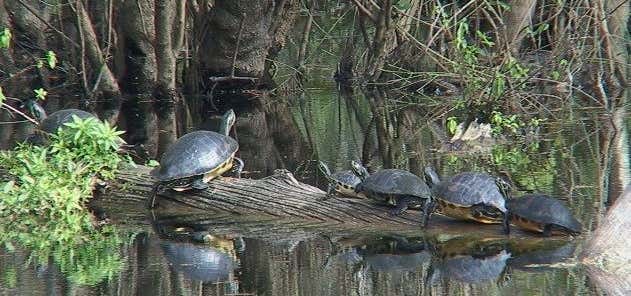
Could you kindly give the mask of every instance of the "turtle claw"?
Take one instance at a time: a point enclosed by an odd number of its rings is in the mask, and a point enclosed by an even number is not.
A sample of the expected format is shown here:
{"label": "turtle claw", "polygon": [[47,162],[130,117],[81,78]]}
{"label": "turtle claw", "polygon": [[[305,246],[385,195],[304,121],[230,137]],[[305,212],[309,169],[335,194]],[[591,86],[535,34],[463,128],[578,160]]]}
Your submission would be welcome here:
{"label": "turtle claw", "polygon": [[403,209],[399,209],[399,207],[397,207],[397,208],[389,210],[388,213],[391,216],[398,216],[402,214],[405,210]]}
{"label": "turtle claw", "polygon": [[191,184],[191,188],[193,189],[200,190],[204,190],[210,186],[208,183],[203,182],[203,178],[202,180],[201,178],[196,180]]}
{"label": "turtle claw", "polygon": [[233,164],[230,173],[231,176],[237,178],[241,178],[241,174],[244,167],[244,163],[243,160],[237,157],[234,157],[233,160]]}

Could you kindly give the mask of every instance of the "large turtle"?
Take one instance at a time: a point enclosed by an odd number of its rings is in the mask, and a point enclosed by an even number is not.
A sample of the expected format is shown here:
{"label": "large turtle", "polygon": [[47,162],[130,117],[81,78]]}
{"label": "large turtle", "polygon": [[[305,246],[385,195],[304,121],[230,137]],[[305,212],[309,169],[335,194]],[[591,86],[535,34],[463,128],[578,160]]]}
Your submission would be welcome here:
{"label": "large turtle", "polygon": [[[430,189],[421,178],[407,171],[399,169],[383,169],[369,176],[356,186],[355,191],[366,195],[367,197],[377,201],[391,204],[393,203],[397,206],[389,213],[393,215],[398,215],[404,212],[411,206],[417,206],[422,207],[423,211],[422,218],[422,227],[426,226],[430,210],[433,206],[433,202]],[[357,171],[355,172],[359,175],[362,173]]]}
{"label": "large turtle", "polygon": [[425,174],[426,179],[432,188],[432,192],[441,213],[447,216],[458,219],[475,221],[488,224],[493,223],[502,223],[504,231],[507,235],[510,231],[508,221],[508,213],[505,203],[510,189],[510,185],[500,177],[495,178],[485,173],[475,172],[463,172],[441,181],[437,174],[432,167],[425,167]]}
{"label": "large turtle", "polygon": [[201,190],[207,188],[209,181],[232,169],[235,174],[239,176],[244,162],[235,156],[238,149],[238,142],[227,135],[237,118],[231,109],[224,114],[219,133],[211,131],[196,131],[184,135],[168,148],[161,158],[160,166],[151,171],[151,175],[158,181],[154,188],[151,200],[151,208],[155,207],[155,196],[164,189],[172,189],[176,191],[183,191],[191,189]]}
{"label": "large turtle", "polygon": [[508,205],[511,223],[530,231],[539,232],[545,236],[549,236],[553,234],[562,234],[579,235],[582,231],[582,225],[572,214],[569,210],[561,201],[542,194],[530,194],[519,198],[508,201]]}
{"label": "large turtle", "polygon": [[[325,176],[328,182],[327,193],[324,200],[333,196],[335,192],[347,197],[354,198],[367,198],[362,194],[355,192],[355,188],[368,174],[365,168],[358,163],[352,160],[351,165],[355,168],[352,170],[339,171],[332,174],[325,162],[319,161],[319,169]],[[360,175],[355,174],[354,171],[360,172]]]}

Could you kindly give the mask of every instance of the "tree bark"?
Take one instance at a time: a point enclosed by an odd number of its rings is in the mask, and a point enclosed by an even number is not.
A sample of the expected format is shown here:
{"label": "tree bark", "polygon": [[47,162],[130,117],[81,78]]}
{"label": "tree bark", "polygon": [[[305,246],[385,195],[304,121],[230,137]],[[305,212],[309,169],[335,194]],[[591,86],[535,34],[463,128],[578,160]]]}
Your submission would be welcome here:
{"label": "tree bark", "polygon": [[525,28],[531,25],[531,20],[536,4],[536,0],[520,0],[518,1],[510,1],[511,8],[504,17],[503,25],[500,34],[501,34],[499,39],[503,43],[501,47],[503,50],[507,49],[511,52],[513,56],[518,56],[525,33]]}
{"label": "tree bark", "polygon": [[105,60],[96,33],[86,9],[81,1],[75,1],[76,20],[75,22],[78,31],[81,37],[81,46],[88,61],[90,69],[94,69],[97,78],[91,86],[98,93],[95,97],[96,101],[101,101],[105,102],[101,107],[103,114],[102,118],[107,121],[113,124],[118,120],[118,115],[120,107],[121,91],[117,80]]}
{"label": "tree bark", "polygon": [[157,90],[154,92],[157,104],[158,130],[158,155],[161,155],[177,138],[177,128],[175,108],[175,103],[178,101],[179,95],[176,89],[176,54],[179,50],[178,43],[180,31],[175,31],[180,27],[176,26],[177,16],[184,13],[185,4],[176,5],[175,1],[171,0],[160,0],[155,2],[156,14],[155,20],[156,36],[156,45],[155,49],[156,53],[157,73]]}

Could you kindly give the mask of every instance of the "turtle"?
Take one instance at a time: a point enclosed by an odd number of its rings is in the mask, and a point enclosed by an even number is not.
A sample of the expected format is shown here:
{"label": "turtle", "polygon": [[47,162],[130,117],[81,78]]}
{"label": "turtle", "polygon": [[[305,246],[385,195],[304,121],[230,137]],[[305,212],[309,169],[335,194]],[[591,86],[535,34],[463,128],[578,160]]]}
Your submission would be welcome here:
{"label": "turtle", "polygon": [[572,214],[568,208],[560,200],[541,194],[529,194],[519,198],[513,199],[508,202],[511,223],[530,231],[542,233],[545,237],[554,234],[568,234],[573,236],[578,235],[582,232],[582,225]]}
{"label": "turtle", "polygon": [[[411,206],[418,206],[422,207],[422,226],[425,227],[427,223],[428,214],[433,206],[433,201],[430,189],[421,178],[407,171],[399,169],[383,169],[365,178],[361,183],[356,186],[355,191],[364,194],[369,198],[380,202],[393,204],[397,207],[390,211],[390,215],[398,215],[403,213]],[[358,168],[352,167],[356,174],[360,175],[363,173],[357,170]]]}
{"label": "turtle", "polygon": [[48,140],[48,135],[55,133],[67,123],[73,122],[75,116],[82,119],[93,118],[97,118],[94,114],[80,109],[65,109],[59,110],[47,115],[43,107],[32,100],[28,100],[24,104],[31,114],[37,118],[39,122],[39,129],[27,137],[26,142],[37,145],[45,144]]}
{"label": "turtle", "polygon": [[236,140],[227,135],[236,120],[235,112],[231,108],[223,116],[219,133],[211,131],[195,131],[182,136],[172,144],[162,156],[159,166],[151,171],[151,175],[158,181],[154,187],[150,207],[154,208],[156,195],[165,189],[171,189],[177,191],[183,191],[191,189],[203,190],[207,188],[209,181],[231,170],[238,178],[244,165],[242,160],[234,156],[239,148]]}
{"label": "turtle", "polygon": [[[353,161],[351,163],[352,167],[360,166],[353,170],[348,170],[332,173],[328,167],[323,161],[319,161],[319,169],[325,176],[328,182],[327,193],[323,201],[333,196],[335,192],[347,197],[354,198],[367,198],[362,194],[355,192],[355,188],[362,180],[368,174],[365,168],[357,162]],[[360,171],[359,175],[353,171]]]}
{"label": "turtle", "polygon": [[510,232],[508,220],[508,211],[505,204],[507,198],[510,191],[510,185],[501,178],[497,178],[485,173],[477,172],[463,172],[441,181],[434,169],[428,166],[424,171],[426,180],[432,188],[432,192],[441,213],[449,217],[464,220],[470,220],[488,224],[503,223],[503,231],[507,234]]}

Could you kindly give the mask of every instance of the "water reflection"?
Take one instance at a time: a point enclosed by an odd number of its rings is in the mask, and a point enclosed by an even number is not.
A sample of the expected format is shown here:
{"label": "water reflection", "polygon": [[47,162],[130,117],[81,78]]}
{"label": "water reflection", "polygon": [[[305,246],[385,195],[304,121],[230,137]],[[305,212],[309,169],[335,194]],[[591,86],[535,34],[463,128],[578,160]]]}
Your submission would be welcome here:
{"label": "water reflection", "polygon": [[231,257],[229,253],[216,248],[186,243],[163,241],[161,245],[168,263],[173,267],[175,272],[182,274],[185,278],[198,281],[214,283],[233,280],[233,273],[236,266],[234,258]]}

